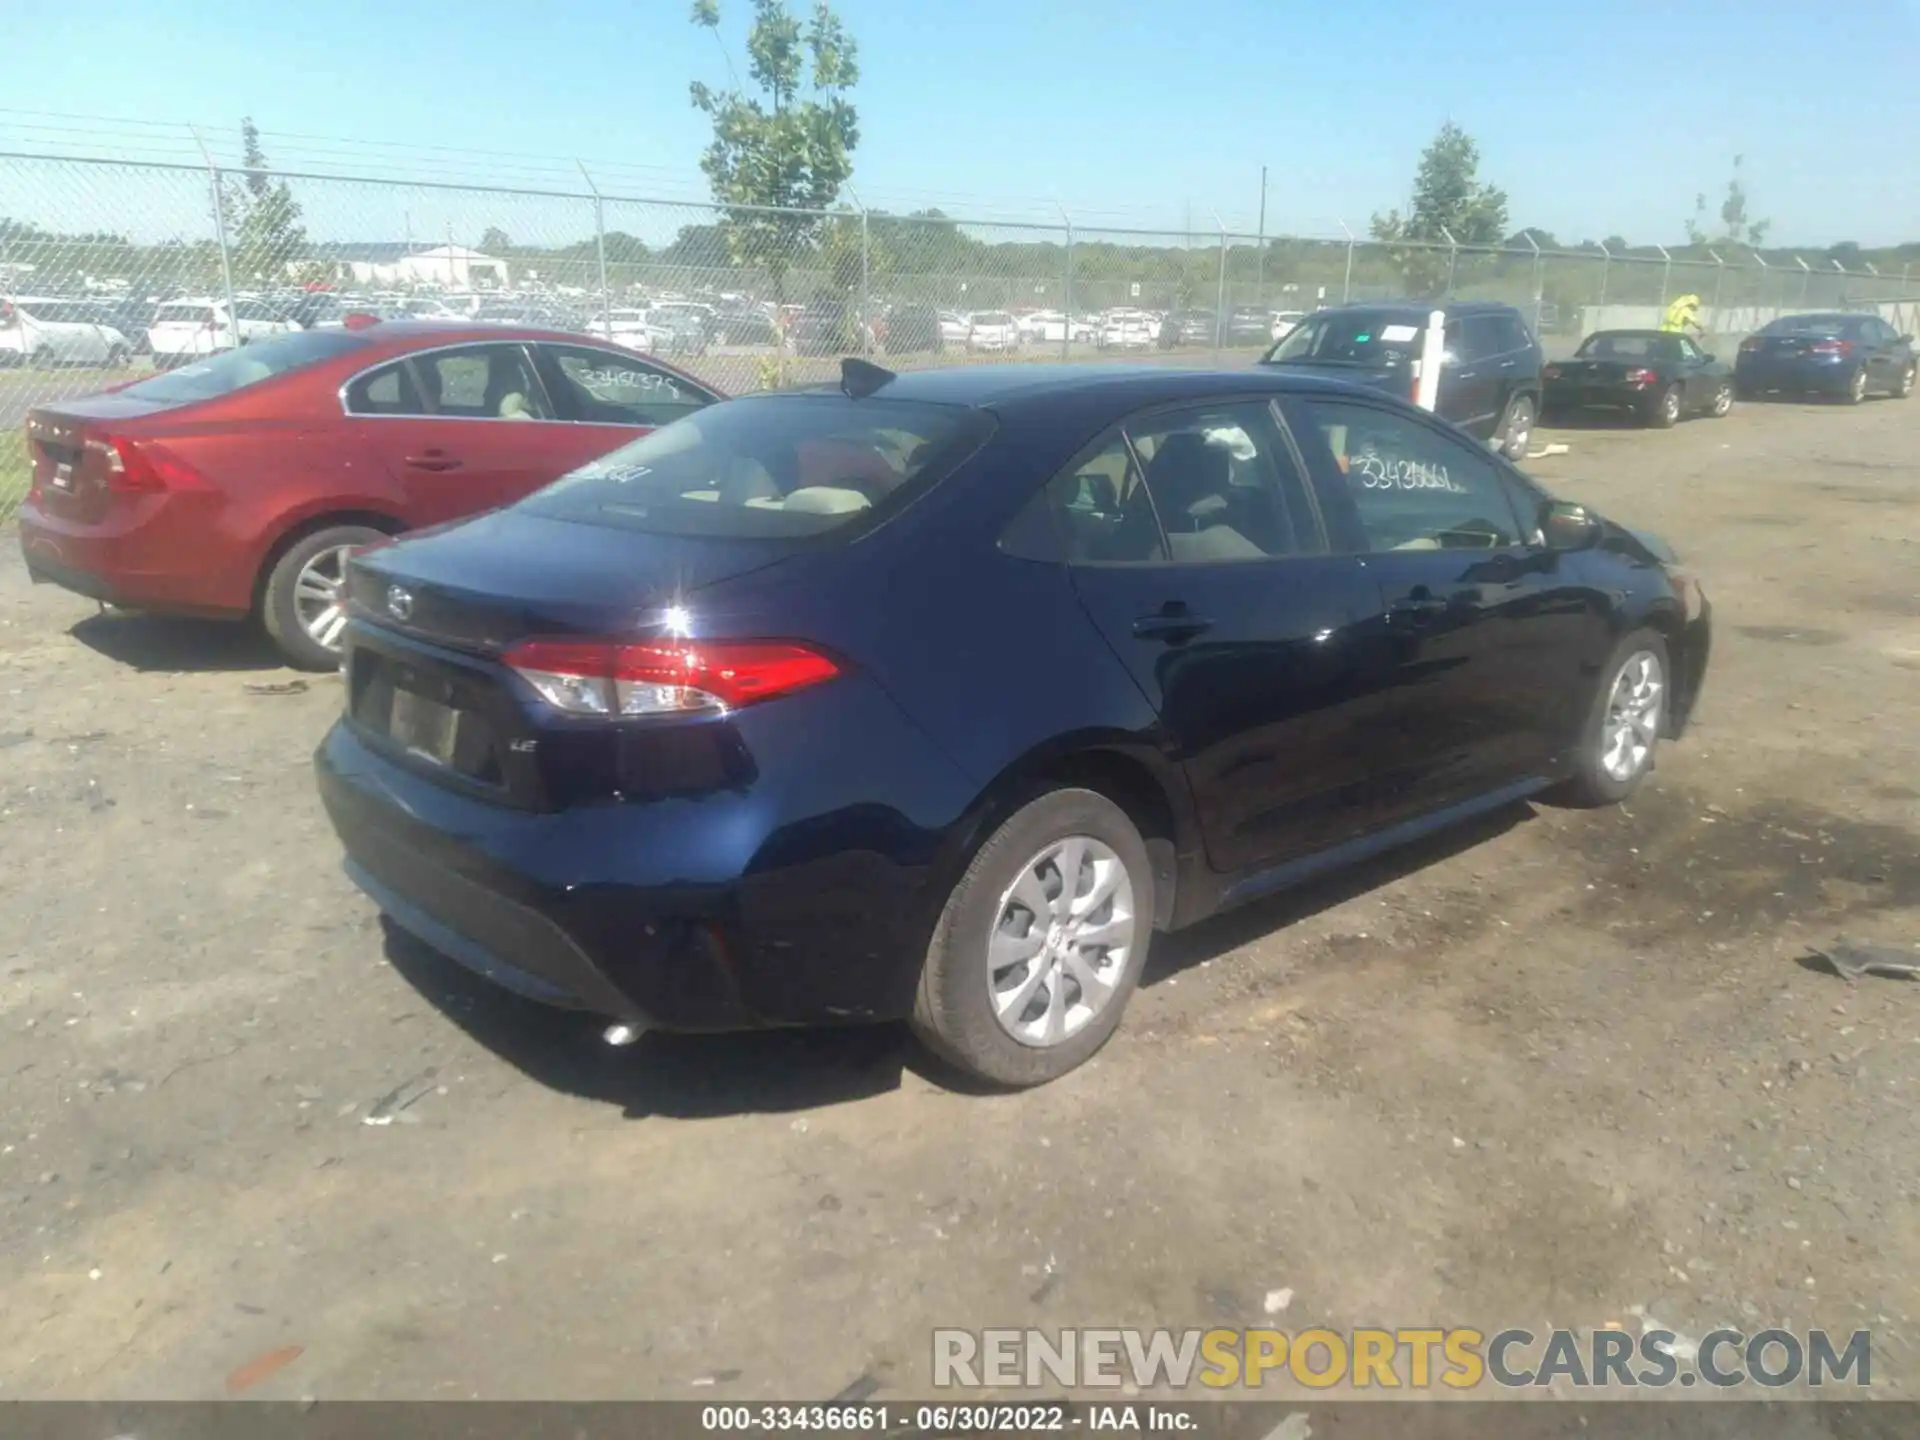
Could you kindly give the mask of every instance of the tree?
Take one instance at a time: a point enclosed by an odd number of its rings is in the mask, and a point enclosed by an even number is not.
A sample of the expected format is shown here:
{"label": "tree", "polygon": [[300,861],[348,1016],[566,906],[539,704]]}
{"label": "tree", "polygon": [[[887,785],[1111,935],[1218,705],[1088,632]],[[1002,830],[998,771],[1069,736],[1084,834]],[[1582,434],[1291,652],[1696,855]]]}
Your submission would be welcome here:
{"label": "tree", "polygon": [[1375,238],[1396,246],[1395,257],[1416,294],[1437,291],[1450,264],[1449,255],[1430,247],[1497,246],[1507,227],[1507,197],[1504,191],[1478,180],[1479,151],[1476,142],[1452,121],[1446,121],[1422,153],[1407,214],[1394,209],[1372,217],[1371,232]]}
{"label": "tree", "polygon": [[306,237],[300,224],[301,212],[286,183],[272,179],[256,125],[250,117],[242,121],[243,157],[243,191],[235,245],[241,270],[255,274],[283,271],[290,261],[305,257]]}
{"label": "tree", "polygon": [[506,256],[513,248],[513,243],[509,235],[502,229],[497,226],[488,226],[480,238],[479,248],[482,252],[495,257]]}
{"label": "tree", "polygon": [[1732,173],[1719,209],[1720,227],[1716,234],[1707,227],[1707,201],[1704,193],[1696,195],[1695,215],[1686,224],[1688,244],[1698,247],[1721,245],[1745,246],[1750,249],[1760,249],[1771,226],[1771,221],[1750,219],[1748,207],[1749,199],[1742,173],[1744,157],[1738,154],[1733,158]]}
{"label": "tree", "polygon": [[[835,12],[822,0],[804,24],[782,0],[753,0],[754,16],[746,46],[752,93],[741,88],[730,57],[727,65],[735,87],[721,92],[697,81],[689,86],[692,103],[712,120],[714,138],[700,161],[717,200],[724,208],[722,227],[735,262],[764,268],[771,274],[776,299],[784,300],[786,271],[818,240],[823,216],[794,213],[831,208],[852,171],[852,153],[859,139],[856,111],[847,97],[858,78],[857,49]],[[719,0],[693,0],[692,23],[718,34]]]}

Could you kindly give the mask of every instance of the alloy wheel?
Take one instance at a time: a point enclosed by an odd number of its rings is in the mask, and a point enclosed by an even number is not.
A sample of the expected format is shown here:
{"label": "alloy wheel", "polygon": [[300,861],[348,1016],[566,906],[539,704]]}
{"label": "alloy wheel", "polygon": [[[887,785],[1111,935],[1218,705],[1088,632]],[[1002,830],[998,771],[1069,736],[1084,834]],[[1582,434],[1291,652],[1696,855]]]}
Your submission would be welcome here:
{"label": "alloy wheel", "polygon": [[353,546],[340,546],[317,552],[300,571],[294,586],[294,605],[301,627],[315,643],[328,650],[338,650],[347,619],[344,584],[347,561],[353,552]]}
{"label": "alloy wheel", "polygon": [[1850,379],[1847,392],[1849,400],[1857,403],[1864,398],[1867,387],[1867,378],[1864,370],[1856,370]]}
{"label": "alloy wheel", "polygon": [[1072,835],[1052,842],[1027,861],[1002,897],[987,949],[987,976],[992,1009],[1002,1029],[1020,1044],[1040,1048],[1058,1045],[1083,1030],[1111,1001],[1126,971],[1137,935],[1133,884],[1124,862],[1108,844],[1088,835]]}
{"label": "alloy wheel", "polygon": [[1501,448],[1508,458],[1517,461],[1526,458],[1530,441],[1533,421],[1533,405],[1523,397],[1512,402],[1504,444]]}
{"label": "alloy wheel", "polygon": [[1665,693],[1664,673],[1660,658],[1652,650],[1639,650],[1628,657],[1616,674],[1609,696],[1601,737],[1601,766],[1609,777],[1619,783],[1635,778],[1648,764],[1660,731]]}
{"label": "alloy wheel", "polygon": [[1664,420],[1670,424],[1678,421],[1681,413],[1681,395],[1677,388],[1670,387],[1662,397],[1662,411]]}
{"label": "alloy wheel", "polygon": [[1914,366],[1910,365],[1903,371],[1897,386],[1897,395],[1904,398],[1911,393],[1915,385],[1916,371]]}
{"label": "alloy wheel", "polygon": [[1728,415],[1733,404],[1733,395],[1731,386],[1723,383],[1716,392],[1712,407],[1712,412],[1716,417]]}

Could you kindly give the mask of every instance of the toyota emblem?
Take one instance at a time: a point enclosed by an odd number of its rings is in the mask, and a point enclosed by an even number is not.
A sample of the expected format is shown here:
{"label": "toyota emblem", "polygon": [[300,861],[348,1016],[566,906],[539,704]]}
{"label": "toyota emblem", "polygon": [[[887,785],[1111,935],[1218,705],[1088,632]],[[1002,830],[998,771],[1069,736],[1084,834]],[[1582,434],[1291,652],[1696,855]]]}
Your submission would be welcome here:
{"label": "toyota emblem", "polygon": [[397,585],[389,586],[386,595],[386,606],[389,613],[396,620],[404,622],[410,619],[414,606],[414,597],[409,591]]}

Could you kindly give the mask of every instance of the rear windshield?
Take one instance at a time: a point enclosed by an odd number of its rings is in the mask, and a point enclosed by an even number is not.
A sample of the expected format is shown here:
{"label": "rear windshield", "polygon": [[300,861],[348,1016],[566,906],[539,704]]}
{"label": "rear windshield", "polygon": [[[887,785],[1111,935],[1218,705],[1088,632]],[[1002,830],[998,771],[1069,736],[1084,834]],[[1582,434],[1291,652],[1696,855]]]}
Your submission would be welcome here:
{"label": "rear windshield", "polygon": [[1009,314],[998,312],[988,312],[975,315],[973,324],[984,326],[1007,326],[1015,323]]}
{"label": "rear windshield", "polygon": [[1602,334],[1591,336],[1576,352],[1577,358],[1678,358],[1681,352],[1678,335],[1621,334]]}
{"label": "rear windshield", "polygon": [[1809,314],[1805,315],[1781,317],[1767,324],[1759,333],[1770,335],[1797,334],[1811,334],[1837,336],[1844,334],[1853,322],[1853,316]]}
{"label": "rear windshield", "polygon": [[159,305],[156,314],[156,323],[183,322],[201,323],[211,318],[213,311],[209,305],[170,303]]}
{"label": "rear windshield", "polygon": [[519,509],[542,517],[667,535],[716,538],[771,539],[811,537],[875,518],[950,471],[984,439],[992,424],[983,412],[970,408],[809,393],[748,398],[712,406],[655,431],[571,473],[520,503]]}
{"label": "rear windshield", "polygon": [[1265,358],[1265,363],[1312,361],[1386,367],[1409,365],[1419,355],[1424,327],[1390,312],[1340,311],[1308,316],[1276,344]]}
{"label": "rear windshield", "polygon": [[222,352],[175,370],[168,371],[127,387],[121,394],[158,404],[182,404],[218,398],[283,373],[340,355],[367,344],[365,337],[350,331],[329,329],[297,331]]}

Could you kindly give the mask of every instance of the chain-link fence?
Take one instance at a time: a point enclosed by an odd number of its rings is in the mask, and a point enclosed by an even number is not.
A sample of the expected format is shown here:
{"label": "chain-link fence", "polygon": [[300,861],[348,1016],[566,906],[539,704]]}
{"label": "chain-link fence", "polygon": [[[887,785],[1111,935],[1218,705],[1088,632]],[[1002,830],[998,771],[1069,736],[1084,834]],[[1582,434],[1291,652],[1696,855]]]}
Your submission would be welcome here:
{"label": "chain-link fence", "polygon": [[830,211],[766,210],[607,194],[583,166],[578,187],[514,188],[13,153],[0,154],[0,506],[25,483],[21,423],[28,409],[296,326],[339,324],[349,312],[525,323],[593,333],[668,357],[729,393],[820,378],[841,353],[869,353],[896,367],[977,360],[1143,358],[1218,364],[1249,363],[1266,346],[1277,317],[1346,301],[1408,296],[1502,300],[1522,309],[1554,354],[1596,329],[1655,324],[1674,297],[1697,294],[1708,333],[1734,340],[1779,314],[1810,308],[1877,308],[1901,330],[1916,329],[1919,279],[1745,252],[1508,248],[1331,238],[1109,229],[1075,224],[1008,224],[933,213],[904,217],[850,205]]}

